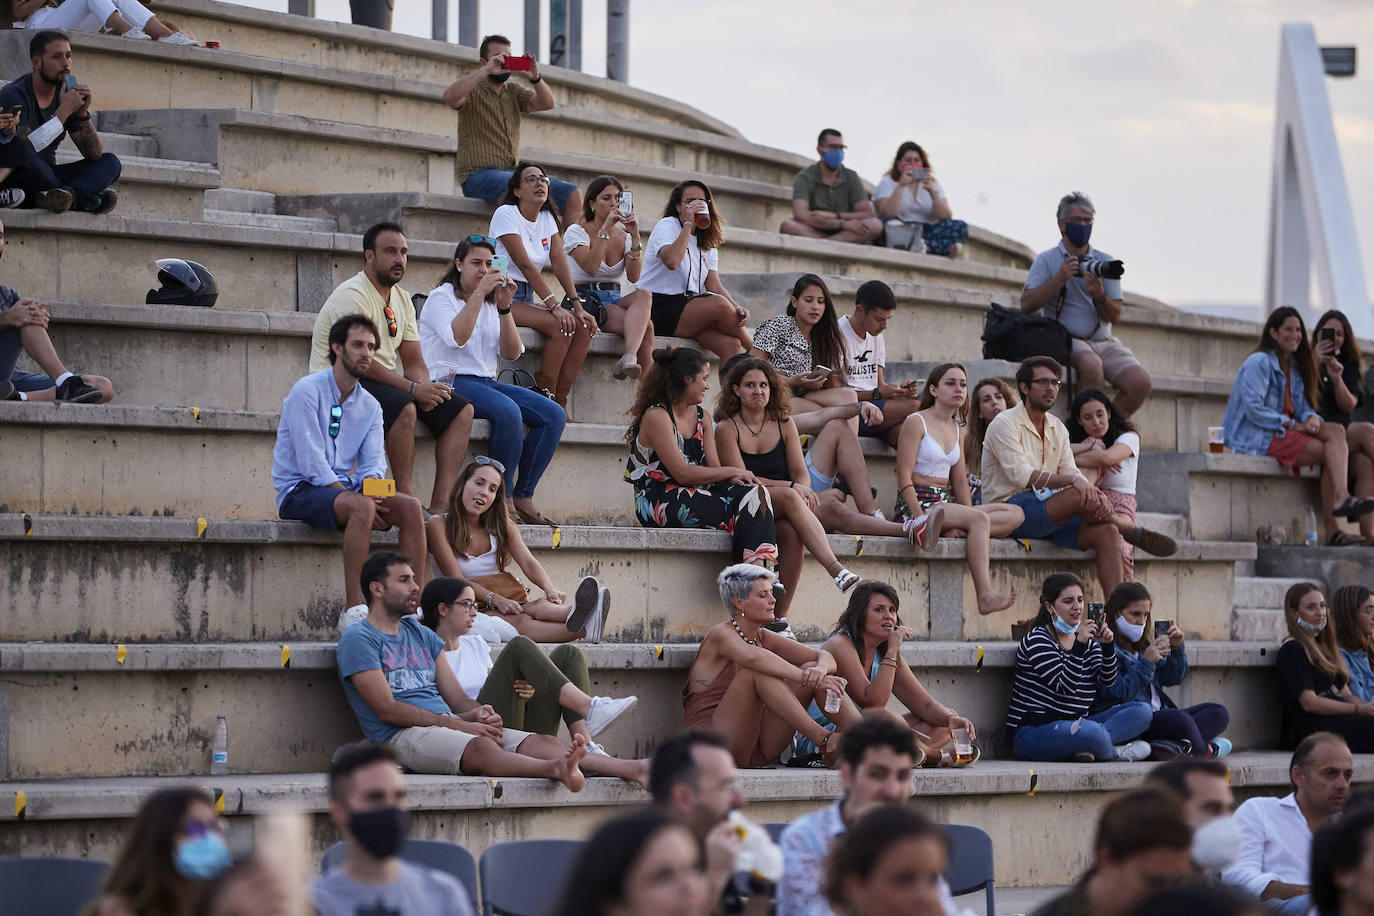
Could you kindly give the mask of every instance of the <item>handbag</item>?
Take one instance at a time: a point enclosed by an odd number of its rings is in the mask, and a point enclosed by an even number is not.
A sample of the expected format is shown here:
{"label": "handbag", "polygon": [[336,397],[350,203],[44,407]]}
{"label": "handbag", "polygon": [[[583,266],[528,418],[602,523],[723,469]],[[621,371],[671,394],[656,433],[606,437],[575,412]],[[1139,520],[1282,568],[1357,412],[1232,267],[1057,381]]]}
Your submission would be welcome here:
{"label": "handbag", "polygon": [[884,242],[885,246],[892,249],[913,251],[917,253],[924,253],[926,249],[924,243],[923,236],[925,224],[920,222],[896,221],[890,221],[884,224]]}
{"label": "handbag", "polygon": [[505,383],[528,389],[552,400],[556,399],[553,393],[538,384],[532,373],[524,369],[512,366],[502,370],[498,374],[496,380],[499,384],[503,382],[503,378],[507,373],[511,374],[510,381]]}
{"label": "handbag", "polygon": [[1049,356],[1065,367],[1069,366],[1072,349],[1072,337],[1064,326],[1054,319],[1040,315],[1031,315],[992,302],[985,321],[982,337],[984,358],[1020,362],[1032,356]]}
{"label": "handbag", "polygon": [[524,604],[528,599],[528,592],[524,585],[511,573],[503,570],[493,574],[482,576],[471,577],[467,580],[473,585],[475,593],[485,599],[488,592]]}

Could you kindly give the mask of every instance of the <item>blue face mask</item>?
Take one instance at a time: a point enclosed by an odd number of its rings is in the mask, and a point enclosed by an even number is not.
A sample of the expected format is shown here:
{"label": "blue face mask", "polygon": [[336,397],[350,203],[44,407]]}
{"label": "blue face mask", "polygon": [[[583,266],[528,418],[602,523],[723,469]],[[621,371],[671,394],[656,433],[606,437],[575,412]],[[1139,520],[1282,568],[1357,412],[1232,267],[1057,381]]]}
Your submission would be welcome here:
{"label": "blue face mask", "polygon": [[1068,635],[1075,634],[1080,626],[1076,624],[1071,626],[1063,621],[1057,614],[1052,614],[1052,622],[1054,627],[1061,633]]}
{"label": "blue face mask", "polygon": [[822,160],[826,166],[832,169],[838,169],[841,165],[844,159],[844,150],[827,150],[822,153]]}
{"label": "blue face mask", "polygon": [[207,832],[199,836],[181,841],[174,850],[173,863],[179,875],[189,880],[206,881],[214,878],[227,869],[232,863],[232,858],[223,837],[217,833]]}
{"label": "blue face mask", "polygon": [[1069,243],[1076,247],[1082,247],[1087,245],[1092,231],[1092,225],[1085,225],[1074,223],[1065,223],[1064,230],[1064,234]]}

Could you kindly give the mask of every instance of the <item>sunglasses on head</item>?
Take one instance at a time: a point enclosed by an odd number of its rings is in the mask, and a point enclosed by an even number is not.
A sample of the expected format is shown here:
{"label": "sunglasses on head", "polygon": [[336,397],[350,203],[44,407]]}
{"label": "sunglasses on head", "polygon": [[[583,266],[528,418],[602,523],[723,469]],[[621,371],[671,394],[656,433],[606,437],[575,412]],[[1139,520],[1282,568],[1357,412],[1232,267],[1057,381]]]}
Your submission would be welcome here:
{"label": "sunglasses on head", "polygon": [[342,414],[342,409],[340,405],[333,405],[330,409],[330,415],[331,419],[328,428],[328,432],[331,438],[337,438],[340,431],[340,422]]}
{"label": "sunglasses on head", "polygon": [[467,241],[474,244],[482,244],[490,246],[494,248],[496,243],[492,237],[473,234],[467,236]]}
{"label": "sunglasses on head", "polygon": [[474,462],[479,465],[486,466],[490,466],[494,468],[503,475],[507,472],[503,463],[496,459],[486,456],[479,455],[474,458]]}

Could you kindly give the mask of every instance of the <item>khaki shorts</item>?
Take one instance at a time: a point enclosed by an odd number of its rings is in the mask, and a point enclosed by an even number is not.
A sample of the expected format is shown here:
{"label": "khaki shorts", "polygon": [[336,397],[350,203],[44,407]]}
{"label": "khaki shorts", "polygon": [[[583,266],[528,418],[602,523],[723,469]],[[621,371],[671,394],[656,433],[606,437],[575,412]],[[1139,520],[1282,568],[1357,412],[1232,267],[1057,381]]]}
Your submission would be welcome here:
{"label": "khaki shorts", "polygon": [[[402,765],[417,773],[443,775],[461,775],[460,761],[467,746],[477,735],[440,726],[404,728],[387,742],[396,752]],[[512,752],[533,733],[504,727],[501,742],[502,749]]]}
{"label": "khaki shorts", "polygon": [[1086,340],[1074,338],[1072,342],[1072,358],[1076,359],[1083,352],[1093,352],[1101,360],[1104,375],[1108,382],[1115,383],[1116,379],[1122,372],[1141,365],[1130,349],[1123,345],[1114,336],[1101,340]]}

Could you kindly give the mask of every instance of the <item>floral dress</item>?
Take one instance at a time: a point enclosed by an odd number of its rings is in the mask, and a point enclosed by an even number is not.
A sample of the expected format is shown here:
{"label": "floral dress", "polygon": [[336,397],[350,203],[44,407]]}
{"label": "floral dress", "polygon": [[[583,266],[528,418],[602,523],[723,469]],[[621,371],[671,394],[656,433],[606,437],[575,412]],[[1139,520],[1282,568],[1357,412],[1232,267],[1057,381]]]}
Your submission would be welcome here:
{"label": "floral dress", "polygon": [[[654,451],[637,438],[628,457],[625,479],[634,486],[636,518],[643,527],[668,528],[715,528],[732,533],[734,563],[766,561],[770,566],[776,562],[777,551],[771,502],[765,488],[720,482],[703,487],[685,487],[672,479]],[[704,411],[698,405],[696,427],[691,439],[684,439],[678,431],[672,411],[659,404],[648,409],[665,409],[672,423],[678,447],[689,465],[705,466]]]}

